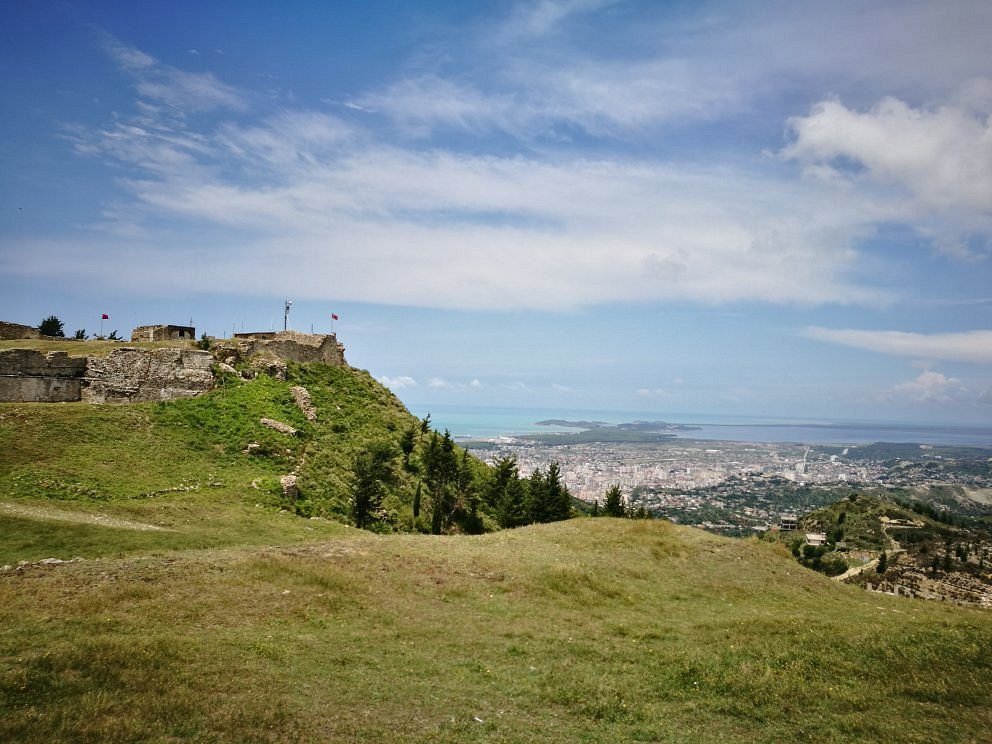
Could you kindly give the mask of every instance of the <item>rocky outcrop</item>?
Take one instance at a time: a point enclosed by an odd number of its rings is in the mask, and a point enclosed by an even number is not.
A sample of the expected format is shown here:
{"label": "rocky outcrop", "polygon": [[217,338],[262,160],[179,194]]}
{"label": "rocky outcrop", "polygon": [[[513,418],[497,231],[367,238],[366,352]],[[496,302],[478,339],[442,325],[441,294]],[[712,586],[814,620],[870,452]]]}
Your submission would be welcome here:
{"label": "rocky outcrop", "polygon": [[64,352],[43,352],[25,349],[0,350],[0,401],[11,402],[71,402],[80,400],[87,359],[83,357],[70,357]]}
{"label": "rocky outcrop", "polygon": [[210,353],[198,350],[166,348],[149,350],[124,347],[112,351],[105,357],[89,357],[82,392],[82,401],[94,403],[157,401],[193,397],[213,388],[214,380],[212,370],[213,358]]}

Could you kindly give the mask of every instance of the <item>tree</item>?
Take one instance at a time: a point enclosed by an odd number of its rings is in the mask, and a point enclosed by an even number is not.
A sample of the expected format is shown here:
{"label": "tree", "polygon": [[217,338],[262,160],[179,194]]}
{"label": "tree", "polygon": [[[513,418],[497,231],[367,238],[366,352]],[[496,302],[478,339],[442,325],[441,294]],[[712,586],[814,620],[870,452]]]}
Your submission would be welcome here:
{"label": "tree", "polygon": [[73,338],[76,340],[86,340],[88,337],[86,333],[85,329],[79,329],[75,331]]}
{"label": "tree", "polygon": [[64,337],[64,324],[57,316],[51,315],[43,320],[37,329],[44,335],[54,337]]}
{"label": "tree", "polygon": [[600,516],[600,507],[598,499],[595,499],[589,516],[596,517]]}
{"label": "tree", "polygon": [[545,497],[547,501],[547,521],[559,521],[569,519],[571,515],[571,496],[561,477],[561,473],[559,463],[553,462],[549,465],[545,482]]}
{"label": "tree", "polygon": [[623,497],[619,485],[613,485],[607,491],[605,497],[604,511],[607,516],[616,517],[624,517],[626,513]]}
{"label": "tree", "polygon": [[115,328],[110,334],[107,338],[107,340],[117,341],[122,340],[123,340],[119,335],[118,337],[118,332]]}
{"label": "tree", "polygon": [[494,513],[499,524],[504,528],[511,528],[527,524],[529,520],[527,510],[525,486],[520,479],[516,459],[511,456],[502,458],[496,461],[493,474],[487,485],[484,495],[486,503]]}
{"label": "tree", "polygon": [[885,551],[880,554],[876,568],[876,573],[880,575],[884,574],[887,569],[887,555]]}
{"label": "tree", "polygon": [[457,484],[459,468],[450,432],[446,430],[442,438],[435,430],[423,456],[426,481],[432,497],[433,506],[432,517],[432,534],[440,534],[444,524],[450,517],[454,507],[452,490]]}
{"label": "tree", "polygon": [[536,468],[527,480],[527,511],[529,523],[542,523],[550,520],[546,519],[547,493],[545,477],[543,472],[540,468]]}
{"label": "tree", "polygon": [[354,481],[353,485],[352,514],[356,527],[367,528],[375,521],[375,512],[380,508],[382,500],[388,488],[396,482],[396,475],[392,467],[392,461],[396,454],[392,442],[375,442],[367,449],[357,454],[354,459],[353,468]]}
{"label": "tree", "polygon": [[413,516],[415,519],[419,517],[421,508],[422,492],[422,482],[418,481],[416,490],[413,501]]}
{"label": "tree", "polygon": [[404,432],[401,438],[400,446],[403,456],[403,464],[405,469],[409,469],[410,462],[410,458],[414,450],[417,433],[417,425],[411,425],[411,427]]}

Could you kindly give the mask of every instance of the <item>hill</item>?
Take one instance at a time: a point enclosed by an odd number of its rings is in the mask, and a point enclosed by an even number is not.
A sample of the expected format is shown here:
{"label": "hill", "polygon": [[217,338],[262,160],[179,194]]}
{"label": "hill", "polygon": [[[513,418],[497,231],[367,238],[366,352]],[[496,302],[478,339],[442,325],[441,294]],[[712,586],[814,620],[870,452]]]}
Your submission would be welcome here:
{"label": "hill", "polygon": [[[403,435],[422,424],[365,371],[319,364],[287,364],[285,381],[262,375],[250,381],[222,373],[217,389],[199,397],[168,402],[119,405],[59,404],[0,404],[0,564],[50,557],[67,559],[157,549],[276,543],[341,534],[343,527],[328,520],[350,520],[355,455],[376,444],[387,444],[399,455]],[[398,529],[413,529],[410,509],[419,475],[396,464],[395,477],[382,508]],[[293,387],[306,388],[317,417],[311,422],[293,399]],[[297,474],[298,496],[285,496],[279,479],[290,473]],[[288,435],[264,426],[262,418],[289,424],[297,433]],[[430,437],[414,440],[413,456],[423,451]]]}
{"label": "hill", "polygon": [[22,568],[0,574],[0,740],[21,742],[226,741],[506,741],[978,742],[992,729],[991,655],[992,623],[985,612],[866,593],[799,567],[780,546],[725,538],[659,521],[580,519],[477,536],[379,536],[356,531],[324,542],[267,548],[195,550]]}
{"label": "hill", "polygon": [[[843,580],[880,591],[930,599],[940,599],[992,608],[992,529],[987,521],[951,512],[925,502],[892,499],[858,493],[809,514],[800,520],[801,532],[779,533],[778,537],[787,543],[801,563],[831,575],[842,575]],[[826,535],[827,543],[819,547],[803,543],[807,531]]]}

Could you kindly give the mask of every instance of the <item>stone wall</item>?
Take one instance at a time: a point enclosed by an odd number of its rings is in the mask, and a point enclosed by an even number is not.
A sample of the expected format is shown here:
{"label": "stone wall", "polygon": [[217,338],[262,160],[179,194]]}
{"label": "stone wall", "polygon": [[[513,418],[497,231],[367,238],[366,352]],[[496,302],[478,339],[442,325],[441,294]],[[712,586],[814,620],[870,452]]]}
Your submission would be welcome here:
{"label": "stone wall", "polygon": [[309,334],[292,331],[281,331],[252,334],[236,334],[234,347],[222,346],[218,351],[218,358],[226,351],[235,356],[244,359],[254,356],[270,357],[300,363],[319,362],[333,366],[346,366],[344,355],[344,347],[337,340],[335,334]]}
{"label": "stone wall", "polygon": [[71,357],[64,352],[44,352],[26,349],[0,350],[0,402],[63,402],[82,401],[92,403],[159,401],[198,396],[214,387],[213,365],[216,358],[222,361],[254,359],[263,366],[268,363],[281,365],[284,374],[286,360],[300,363],[319,362],[335,366],[346,366],[343,347],[333,335],[278,332],[264,338],[240,337],[233,343],[218,343],[213,353],[192,349],[165,348],[149,350],[123,346],[112,350],[104,357]]}
{"label": "stone wall", "polygon": [[39,330],[33,327],[4,321],[0,321],[0,340],[39,339],[43,337]]}
{"label": "stone wall", "polygon": [[83,357],[70,357],[64,352],[43,352],[24,349],[0,350],[0,402],[68,402],[80,400],[83,380],[88,360]]}
{"label": "stone wall", "polygon": [[214,380],[212,371],[213,357],[209,352],[183,349],[162,349],[146,350],[123,347],[112,351],[105,357],[92,357],[88,359],[85,381],[82,390],[82,401],[94,403],[160,401],[197,396],[213,388]]}
{"label": "stone wall", "polygon": [[194,327],[167,325],[150,325],[137,327],[131,331],[131,342],[150,342],[176,340],[195,340],[196,336]]}

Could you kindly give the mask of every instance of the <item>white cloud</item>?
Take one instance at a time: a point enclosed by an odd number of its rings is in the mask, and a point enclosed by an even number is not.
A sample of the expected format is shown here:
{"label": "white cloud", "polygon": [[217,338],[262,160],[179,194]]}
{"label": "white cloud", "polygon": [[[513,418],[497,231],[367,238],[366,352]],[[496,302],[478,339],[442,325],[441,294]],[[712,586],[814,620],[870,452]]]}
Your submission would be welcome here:
{"label": "white cloud", "polygon": [[393,390],[398,390],[417,386],[417,382],[414,378],[407,376],[402,376],[391,378],[384,375],[379,378],[380,383]]}
{"label": "white cloud", "polygon": [[[822,187],[814,183],[798,188],[786,179],[761,179],[746,172],[723,166],[676,167],[662,164],[603,160],[490,157],[437,152],[409,152],[366,141],[335,118],[311,112],[284,112],[253,127],[224,125],[212,136],[173,122],[139,127],[128,124],[80,138],[78,151],[135,168],[139,175],[121,182],[134,199],[122,217],[129,226],[168,219],[195,246],[211,227],[229,231],[200,256],[199,278],[212,288],[211,271],[224,271],[243,292],[289,291],[304,297],[324,297],[333,276],[336,299],[456,308],[566,308],[603,302],[687,299],[715,302],[750,300],[778,303],[865,302],[879,296],[849,277],[856,266],[852,244],[876,214],[855,200],[824,203]],[[168,282],[176,235],[161,245],[121,244],[120,252],[142,259],[143,271],[164,260],[160,276]],[[111,261],[113,248],[105,245],[99,254]],[[175,276],[186,288],[198,278]]]}
{"label": "white cloud", "polygon": [[846,329],[830,329],[818,327],[806,328],[803,334],[809,338],[896,356],[923,358],[932,360],[992,363],[992,330],[978,330],[954,333],[926,334],[891,331],[877,331]]}
{"label": "white cloud", "polygon": [[475,389],[480,389],[484,387],[484,385],[479,379],[475,378],[468,383],[468,387]]}
{"label": "white cloud", "polygon": [[648,399],[658,399],[670,397],[670,393],[662,388],[641,388],[636,391],[636,394],[640,397]]}
{"label": "white cloud", "polygon": [[[795,139],[783,152],[784,157],[812,165],[835,176],[853,179],[867,178],[902,187],[914,197],[918,206],[939,212],[962,212],[988,216],[992,206],[992,108],[987,101],[972,107],[948,105],[935,108],[914,108],[895,98],[885,98],[866,112],[851,110],[835,99],[818,103],[809,116],[791,118],[788,123]],[[863,170],[851,170],[848,164],[854,162]]]}
{"label": "white cloud", "polygon": [[891,390],[892,394],[919,402],[930,403],[947,403],[962,397],[967,392],[959,379],[945,376],[941,373],[933,371],[924,371],[915,379],[895,385]]}
{"label": "white cloud", "polygon": [[532,37],[545,36],[573,15],[590,12],[616,3],[619,0],[539,0],[535,2],[519,3],[513,10],[509,19],[501,30],[501,34],[509,38],[517,36]]}
{"label": "white cloud", "polygon": [[428,387],[436,389],[449,389],[454,387],[454,385],[443,378],[437,377],[432,377],[428,379]]}
{"label": "white cloud", "polygon": [[213,74],[186,72],[160,62],[152,56],[124,44],[112,35],[104,33],[102,37],[103,47],[123,71],[133,78],[136,89],[140,95],[182,110],[200,111],[214,109],[244,110],[247,105],[241,93],[234,88],[218,80]]}

